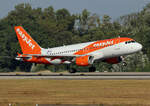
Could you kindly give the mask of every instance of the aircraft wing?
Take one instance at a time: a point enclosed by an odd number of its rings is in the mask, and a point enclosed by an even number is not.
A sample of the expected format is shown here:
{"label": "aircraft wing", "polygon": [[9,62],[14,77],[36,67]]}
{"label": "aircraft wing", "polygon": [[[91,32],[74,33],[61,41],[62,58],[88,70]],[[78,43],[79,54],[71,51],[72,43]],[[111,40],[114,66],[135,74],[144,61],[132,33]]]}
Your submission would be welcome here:
{"label": "aircraft wing", "polygon": [[29,57],[33,56],[38,57],[75,57],[86,56],[84,55],[76,55],[72,54],[74,55],[70,54],[63,54],[59,55],[61,54],[56,55],[58,54],[52,55],[48,55],[34,54],[21,54],[23,55],[18,57]]}

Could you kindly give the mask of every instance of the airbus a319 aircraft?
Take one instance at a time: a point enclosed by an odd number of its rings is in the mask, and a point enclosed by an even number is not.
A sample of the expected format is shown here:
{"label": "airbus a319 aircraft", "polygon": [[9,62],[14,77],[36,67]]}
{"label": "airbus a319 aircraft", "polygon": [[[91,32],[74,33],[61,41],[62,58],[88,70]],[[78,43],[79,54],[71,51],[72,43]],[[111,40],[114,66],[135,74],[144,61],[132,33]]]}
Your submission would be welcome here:
{"label": "airbus a319 aircraft", "polygon": [[[131,54],[139,51],[142,49],[142,45],[134,40],[130,38],[124,37],[118,37],[118,38],[102,40],[84,43],[75,44],[57,47],[51,48],[46,49],[39,46],[25,30],[20,26],[16,26],[15,29],[17,35],[23,54],[18,54],[16,58],[16,60],[18,60],[26,62],[42,64],[48,64],[52,65],[65,64],[70,65],[73,63],[74,63],[79,66],[89,66],[89,72],[93,72],[97,70],[96,69],[93,64],[95,62],[106,62],[110,64],[115,64],[119,63],[123,61],[123,57],[122,56]],[[70,67],[69,72],[74,73],[77,71],[75,68],[71,68]],[[123,62],[124,65],[127,63]]]}

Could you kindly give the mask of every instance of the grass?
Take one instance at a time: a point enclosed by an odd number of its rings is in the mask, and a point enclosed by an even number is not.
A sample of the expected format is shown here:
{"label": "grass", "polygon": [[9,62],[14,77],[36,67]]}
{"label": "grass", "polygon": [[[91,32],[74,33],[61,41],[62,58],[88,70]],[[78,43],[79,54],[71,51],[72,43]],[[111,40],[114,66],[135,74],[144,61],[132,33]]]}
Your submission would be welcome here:
{"label": "grass", "polygon": [[[18,80],[12,79],[10,80],[0,80],[0,104],[6,104],[10,103],[15,104],[13,103],[24,104],[20,106],[26,106],[25,104],[106,104],[110,105],[127,106],[125,105],[134,106],[149,105],[150,103],[150,80],[55,80],[25,79],[20,79]],[[16,106],[18,105],[13,105]]]}

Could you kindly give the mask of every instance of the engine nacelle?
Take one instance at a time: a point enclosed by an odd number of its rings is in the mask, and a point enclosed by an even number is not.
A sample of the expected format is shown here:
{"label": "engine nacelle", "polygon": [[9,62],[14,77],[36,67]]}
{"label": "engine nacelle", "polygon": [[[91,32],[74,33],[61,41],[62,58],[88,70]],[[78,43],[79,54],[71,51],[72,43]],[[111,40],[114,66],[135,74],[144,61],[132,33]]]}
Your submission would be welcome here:
{"label": "engine nacelle", "polygon": [[109,58],[104,60],[104,62],[106,62],[110,64],[116,64],[121,62],[122,60],[122,58],[120,57],[115,57],[113,58]]}
{"label": "engine nacelle", "polygon": [[87,66],[93,64],[93,57],[91,56],[80,56],[82,57],[77,57],[76,60],[76,64],[79,66]]}

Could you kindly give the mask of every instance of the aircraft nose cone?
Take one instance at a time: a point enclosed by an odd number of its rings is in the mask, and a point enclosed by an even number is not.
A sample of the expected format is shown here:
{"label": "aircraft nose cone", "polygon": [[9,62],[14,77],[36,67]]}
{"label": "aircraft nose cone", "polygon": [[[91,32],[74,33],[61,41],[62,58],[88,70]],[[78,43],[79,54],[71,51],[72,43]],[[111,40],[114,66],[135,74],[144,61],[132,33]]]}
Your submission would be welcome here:
{"label": "aircraft nose cone", "polygon": [[142,45],[138,43],[137,47],[138,51],[142,50],[143,45],[142,47]]}

